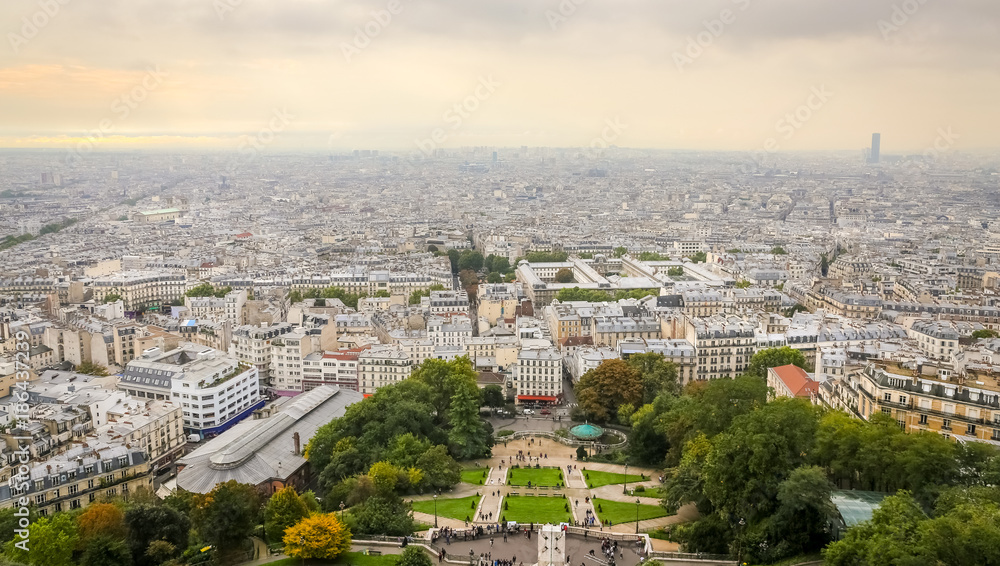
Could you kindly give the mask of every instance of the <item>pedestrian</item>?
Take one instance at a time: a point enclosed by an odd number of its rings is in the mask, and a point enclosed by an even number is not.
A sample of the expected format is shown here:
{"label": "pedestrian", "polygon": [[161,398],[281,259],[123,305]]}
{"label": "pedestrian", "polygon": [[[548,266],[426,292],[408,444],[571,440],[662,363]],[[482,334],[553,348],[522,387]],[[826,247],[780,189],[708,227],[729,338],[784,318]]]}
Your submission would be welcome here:
{"label": "pedestrian", "polygon": [[490,547],[492,548],[494,544],[494,539],[491,535],[490,542]]}

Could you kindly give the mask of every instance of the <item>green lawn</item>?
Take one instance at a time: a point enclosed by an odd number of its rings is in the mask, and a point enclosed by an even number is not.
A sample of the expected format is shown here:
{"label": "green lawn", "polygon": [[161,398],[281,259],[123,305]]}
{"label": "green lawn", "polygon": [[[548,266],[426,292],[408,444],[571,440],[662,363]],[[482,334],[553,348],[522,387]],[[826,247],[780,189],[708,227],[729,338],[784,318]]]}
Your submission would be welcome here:
{"label": "green lawn", "polygon": [[[588,488],[595,488],[607,485],[620,484],[625,483],[626,479],[625,474],[621,473],[616,473],[588,470],[584,469],[583,472]],[[628,483],[645,481],[638,475],[629,474],[627,479]]]}
{"label": "green lawn", "polygon": [[[446,517],[464,521],[468,516],[471,520],[475,515],[475,506],[479,504],[480,496],[473,495],[465,498],[449,499],[438,498],[437,503],[437,515],[440,517]],[[434,500],[426,500],[414,501],[412,505],[413,510],[415,511],[433,515],[435,506]]]}
{"label": "green lawn", "polygon": [[[350,552],[333,561],[311,560],[307,562],[311,566],[395,566],[399,559],[399,555],[385,554],[381,556],[372,556],[364,555],[359,552]],[[268,563],[268,566],[301,566],[302,560],[298,558],[286,558],[275,562]]]}
{"label": "green lawn", "polygon": [[501,512],[501,517],[505,517],[507,521],[515,521],[519,523],[546,523],[557,524],[563,522],[569,522],[573,519],[571,513],[565,510],[569,500],[561,497],[508,496],[504,498],[504,508]]}
{"label": "green lawn", "polygon": [[489,468],[478,467],[478,468],[465,469],[461,471],[461,482],[468,483],[474,485],[481,485],[485,482]]}
{"label": "green lawn", "polygon": [[642,492],[637,491],[634,495],[642,497],[654,498],[659,499],[663,499],[665,492],[659,487],[648,487]]}
{"label": "green lawn", "polygon": [[532,486],[545,486],[554,487],[563,482],[563,476],[562,471],[558,468],[542,468],[538,469],[530,468],[517,468],[509,470],[507,478],[507,484],[513,486],[526,486],[530,480]]}
{"label": "green lawn", "polygon": [[[630,502],[610,501],[612,500],[594,498],[593,503],[600,521],[605,524],[609,521],[615,524],[631,522],[636,522],[636,503]],[[657,505],[650,505],[640,504],[638,508],[639,521],[667,516],[668,514],[663,508]]]}

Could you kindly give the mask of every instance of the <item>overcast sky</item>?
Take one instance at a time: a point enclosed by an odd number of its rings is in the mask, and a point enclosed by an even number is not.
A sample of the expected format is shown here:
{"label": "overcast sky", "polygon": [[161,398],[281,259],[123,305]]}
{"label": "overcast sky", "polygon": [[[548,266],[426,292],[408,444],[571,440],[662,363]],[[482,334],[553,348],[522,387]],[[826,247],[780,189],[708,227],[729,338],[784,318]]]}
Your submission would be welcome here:
{"label": "overcast sky", "polygon": [[861,150],[875,131],[882,132],[883,152],[921,151],[949,130],[958,149],[996,148],[1000,123],[1000,0],[336,0],[2,0],[0,24],[6,39],[0,50],[0,147],[66,147],[90,132],[104,147],[206,147],[226,149],[248,141],[278,148],[359,149],[418,149],[417,139],[439,146],[585,146],[608,143],[630,147],[755,151],[770,143],[782,150]]}

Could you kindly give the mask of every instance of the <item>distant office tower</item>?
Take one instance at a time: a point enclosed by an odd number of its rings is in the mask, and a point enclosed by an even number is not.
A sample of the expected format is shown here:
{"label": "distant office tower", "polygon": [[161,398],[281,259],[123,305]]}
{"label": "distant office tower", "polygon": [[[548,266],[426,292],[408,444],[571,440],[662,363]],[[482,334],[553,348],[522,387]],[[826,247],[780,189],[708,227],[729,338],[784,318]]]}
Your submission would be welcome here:
{"label": "distant office tower", "polygon": [[492,154],[492,160],[495,164],[498,160],[498,153],[497,151],[493,151]]}
{"label": "distant office tower", "polygon": [[869,159],[870,163],[876,164],[879,163],[880,157],[880,133],[874,133],[872,136],[872,142],[870,158]]}

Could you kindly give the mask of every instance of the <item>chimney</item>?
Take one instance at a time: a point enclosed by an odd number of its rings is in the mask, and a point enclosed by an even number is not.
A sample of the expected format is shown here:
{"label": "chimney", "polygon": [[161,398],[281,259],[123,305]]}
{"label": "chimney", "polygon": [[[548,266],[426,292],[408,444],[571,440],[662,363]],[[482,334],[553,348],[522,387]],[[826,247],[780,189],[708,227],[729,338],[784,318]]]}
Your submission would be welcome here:
{"label": "chimney", "polygon": [[295,456],[300,454],[300,436],[298,432],[293,433],[294,452]]}

